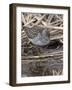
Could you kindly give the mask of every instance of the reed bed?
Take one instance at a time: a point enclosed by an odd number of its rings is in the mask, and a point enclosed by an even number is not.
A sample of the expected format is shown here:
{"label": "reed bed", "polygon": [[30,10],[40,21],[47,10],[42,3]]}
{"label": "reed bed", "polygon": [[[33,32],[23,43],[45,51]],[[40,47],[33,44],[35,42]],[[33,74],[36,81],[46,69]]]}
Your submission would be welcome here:
{"label": "reed bed", "polygon": [[24,27],[32,27],[37,26],[45,28],[48,28],[48,30],[50,33],[50,40],[52,40],[56,39],[60,40],[61,43],[63,43],[63,15],[61,14],[43,14],[27,13],[21,13],[21,27],[22,25],[21,34],[21,56],[22,62],[21,60],[22,64],[22,76],[38,76],[53,75],[62,75],[63,73],[63,45],[59,46],[59,48],[47,49],[49,48],[43,48],[36,46],[31,43],[30,42],[28,39],[28,37],[25,32],[24,29]]}

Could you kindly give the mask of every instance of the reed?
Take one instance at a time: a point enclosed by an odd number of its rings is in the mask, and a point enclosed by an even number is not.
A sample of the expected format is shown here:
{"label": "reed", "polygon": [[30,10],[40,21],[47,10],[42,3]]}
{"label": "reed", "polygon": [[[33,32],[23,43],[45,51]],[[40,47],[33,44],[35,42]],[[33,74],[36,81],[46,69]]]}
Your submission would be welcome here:
{"label": "reed", "polygon": [[[42,50],[42,48],[35,46],[29,42],[31,41],[28,40],[28,38],[24,30],[24,26],[29,27],[37,26],[45,28],[49,28],[48,29],[50,33],[50,40],[59,39],[62,44],[63,42],[63,15],[59,14],[36,14],[26,13],[22,13],[21,16],[21,22],[22,26],[21,35],[21,51],[22,67],[22,73],[23,75],[26,71],[25,69],[28,68],[27,70],[27,73],[30,69],[31,72],[29,72],[33,74],[30,75],[29,73],[29,76],[36,75],[61,75],[63,72],[63,46],[59,47],[61,48],[51,49],[53,50],[49,49],[46,49],[46,48]],[[32,52],[29,56],[28,52],[33,49],[34,48],[36,52],[37,53],[39,54],[33,55],[33,54]],[[39,51],[38,49],[40,49],[40,53]],[[24,51],[25,49],[26,53]],[[36,64],[39,63],[38,65]]]}

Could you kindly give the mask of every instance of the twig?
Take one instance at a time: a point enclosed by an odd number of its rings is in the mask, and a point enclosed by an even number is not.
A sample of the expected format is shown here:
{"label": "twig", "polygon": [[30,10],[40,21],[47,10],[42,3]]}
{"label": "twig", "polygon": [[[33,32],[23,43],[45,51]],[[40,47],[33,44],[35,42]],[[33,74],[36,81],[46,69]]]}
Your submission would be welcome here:
{"label": "twig", "polygon": [[57,20],[51,23],[51,25],[52,25],[59,22],[63,22],[63,20],[61,21],[62,20]]}
{"label": "twig", "polygon": [[62,36],[56,36],[58,35],[52,37],[51,35],[51,40],[58,39],[62,39],[63,38],[63,34]]}
{"label": "twig", "polygon": [[63,21],[57,14],[56,16],[59,20]]}
{"label": "twig", "polygon": [[63,55],[63,51],[59,51],[61,52],[54,52],[47,55],[43,55],[35,56],[29,56],[25,57],[27,56],[22,56],[22,60],[25,59],[23,60],[32,59],[37,59],[50,58],[58,56],[56,57],[61,56]]}
{"label": "twig", "polygon": [[23,27],[26,26],[36,20],[34,19],[32,19],[32,20],[28,22],[24,25],[23,26]]}
{"label": "twig", "polygon": [[25,19],[23,14],[21,14],[21,19],[24,24],[26,23]]}
{"label": "twig", "polygon": [[38,25],[45,16],[44,14],[35,24],[36,25]]}
{"label": "twig", "polygon": [[48,20],[48,24],[50,24],[52,19],[54,15],[49,15],[48,18],[47,22]]}

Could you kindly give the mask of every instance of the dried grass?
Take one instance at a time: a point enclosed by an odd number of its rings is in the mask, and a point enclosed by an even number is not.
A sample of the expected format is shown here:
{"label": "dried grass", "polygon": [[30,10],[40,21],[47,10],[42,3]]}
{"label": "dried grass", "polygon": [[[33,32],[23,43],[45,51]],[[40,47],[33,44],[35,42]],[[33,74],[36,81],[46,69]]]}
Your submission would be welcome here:
{"label": "dried grass", "polygon": [[[50,40],[59,39],[63,44],[63,15],[59,14],[37,14],[27,13],[23,13],[21,14],[22,26],[21,34],[22,46],[22,50],[21,48],[22,52],[22,65],[25,64],[29,67],[29,68],[31,68],[30,71],[31,69],[33,73],[31,74],[33,75],[34,72],[36,76],[37,75],[38,75],[35,71],[35,70],[36,64],[34,67],[33,66],[34,62],[35,64],[38,62],[40,62],[40,63],[44,61],[48,61],[52,62],[49,60],[55,60],[55,63],[52,65],[56,65],[56,68],[55,66],[51,66],[47,64],[47,65],[45,65],[43,69],[42,70],[43,70],[41,74],[38,72],[40,76],[41,75],[45,75],[46,72],[48,76],[49,75],[61,75],[62,73],[63,66],[62,66],[63,64],[59,62],[59,66],[56,64],[58,60],[59,61],[63,61],[63,51],[62,49],[60,50],[61,49],[57,50],[53,50],[49,52],[51,53],[48,53],[44,55],[45,54],[41,54],[34,56],[33,55],[31,56],[26,55],[25,57],[25,53],[23,56],[24,49],[25,49],[24,45],[26,42],[28,46],[27,48],[35,47],[31,44],[30,45],[30,41],[29,41],[27,36],[23,28],[24,28],[24,26],[28,27],[32,27],[36,26],[48,28],[48,29],[50,33]],[[25,73],[23,69],[22,72],[23,75]],[[36,72],[37,71],[41,70],[41,69],[38,70],[37,68]],[[31,66],[30,67],[29,66],[31,62]],[[36,46],[35,48],[37,48]],[[46,64],[46,62],[44,63]]]}

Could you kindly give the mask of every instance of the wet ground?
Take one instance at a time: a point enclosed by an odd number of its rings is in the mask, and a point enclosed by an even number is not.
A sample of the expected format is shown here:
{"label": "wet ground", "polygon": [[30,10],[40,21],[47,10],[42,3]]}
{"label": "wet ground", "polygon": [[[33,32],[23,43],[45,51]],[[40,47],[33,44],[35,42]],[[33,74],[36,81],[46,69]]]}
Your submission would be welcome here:
{"label": "wet ground", "polygon": [[58,40],[52,40],[50,44],[46,46],[42,47],[39,47],[34,45],[33,46],[30,42],[29,45],[24,44],[24,46],[22,43],[22,49],[21,47],[22,51],[22,62],[21,60],[22,64],[22,70],[21,68],[22,72],[21,75],[22,77],[29,76],[27,77],[36,76],[41,76],[56,75],[62,75],[63,65],[63,44]]}

